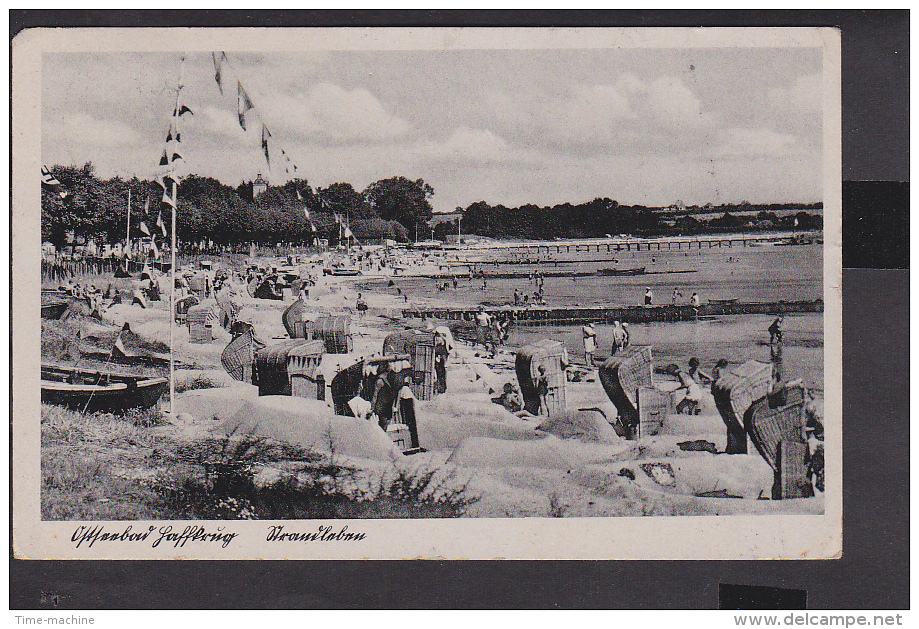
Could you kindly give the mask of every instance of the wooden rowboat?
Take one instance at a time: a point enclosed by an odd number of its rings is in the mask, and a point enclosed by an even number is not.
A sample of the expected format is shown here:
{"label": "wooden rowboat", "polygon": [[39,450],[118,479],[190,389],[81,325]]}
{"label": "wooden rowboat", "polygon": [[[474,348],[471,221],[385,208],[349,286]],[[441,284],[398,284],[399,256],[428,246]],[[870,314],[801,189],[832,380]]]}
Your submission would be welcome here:
{"label": "wooden rowboat", "polygon": [[70,302],[68,301],[53,301],[55,302],[43,303],[41,307],[41,315],[42,319],[59,320],[66,310]]}
{"label": "wooden rowboat", "polygon": [[86,370],[48,365],[43,365],[41,371],[41,388],[42,402],[64,406],[76,411],[122,413],[131,408],[145,409],[154,406],[162,395],[168,390],[168,382],[167,378],[122,373]]}

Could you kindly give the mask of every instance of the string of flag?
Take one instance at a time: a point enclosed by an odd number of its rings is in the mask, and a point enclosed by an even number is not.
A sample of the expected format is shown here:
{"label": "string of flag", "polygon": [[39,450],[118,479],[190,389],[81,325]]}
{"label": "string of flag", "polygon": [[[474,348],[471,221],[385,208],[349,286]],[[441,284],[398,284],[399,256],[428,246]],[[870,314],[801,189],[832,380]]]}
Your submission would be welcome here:
{"label": "string of flag", "polygon": [[[272,167],[271,162],[270,147],[277,144],[272,135],[259,108],[258,109],[235,71],[237,91],[237,113],[240,126],[244,131],[248,131],[255,117],[260,125],[261,137],[261,147],[270,172]],[[225,52],[212,52],[212,59],[214,67],[214,77],[221,94],[225,94],[226,68],[233,69],[231,64]],[[300,167],[291,158],[287,150],[283,147],[278,147],[286,174],[290,176],[297,176]]]}
{"label": "string of flag", "polygon": [[[174,213],[177,209],[177,189],[183,178],[177,170],[177,162],[185,162],[182,152],[182,123],[185,116],[194,116],[194,111],[183,101],[183,95],[186,59],[184,53],[180,60],[180,70],[173,110],[167,130],[163,149],[154,179],[162,190],[162,195],[156,225],[164,239],[168,237],[168,233],[163,217],[163,210],[167,207]],[[151,238],[151,251],[156,259],[160,254],[155,242],[157,232],[150,232],[145,223],[141,221],[141,230]],[[145,204],[145,215],[149,209],[149,197]]]}

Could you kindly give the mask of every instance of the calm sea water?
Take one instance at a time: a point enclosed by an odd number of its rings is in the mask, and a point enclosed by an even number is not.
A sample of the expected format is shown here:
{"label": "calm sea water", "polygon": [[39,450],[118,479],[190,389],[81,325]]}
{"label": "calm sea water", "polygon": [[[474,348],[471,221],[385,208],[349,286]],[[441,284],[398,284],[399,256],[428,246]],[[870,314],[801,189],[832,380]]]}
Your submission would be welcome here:
{"label": "calm sea water", "polygon": [[[656,304],[670,303],[674,287],[682,293],[678,303],[687,303],[693,291],[698,293],[703,303],[710,299],[732,299],[754,302],[811,300],[823,298],[823,245],[802,246],[717,248],[688,251],[618,252],[617,262],[589,260],[573,264],[540,264],[541,270],[594,271],[598,268],[645,268],[650,274],[631,277],[591,276],[572,278],[544,278],[545,301],[550,305],[632,305],[642,303],[646,286],[651,286]],[[685,366],[692,356],[698,357],[707,371],[721,357],[736,365],[751,359],[769,362],[768,329],[772,316],[736,316],[696,322],[637,324],[630,326],[631,343],[652,346],[656,365],[662,366],[672,362]],[[482,290],[482,280],[459,279],[459,289],[439,293],[437,286],[443,279],[395,279],[396,287],[387,287],[385,282],[363,282],[364,287],[395,294],[397,286],[417,304],[430,297],[440,297],[473,305],[513,303],[513,290],[532,294],[536,288],[529,279],[487,279],[487,288]],[[787,315],[785,325],[784,371],[787,379],[803,378],[810,387],[823,388],[823,316],[819,314]],[[546,337],[564,341],[574,362],[585,361],[580,326],[535,327],[516,327],[508,340],[510,346],[521,346]],[[612,335],[610,326],[598,325],[598,355],[610,353]],[[532,270],[534,266],[482,264],[483,271]]]}
{"label": "calm sea water", "polygon": [[[585,257],[584,262],[563,264],[543,263],[537,267],[544,272],[561,271],[593,272],[601,268],[635,269],[644,267],[647,275],[620,277],[613,276],[549,277],[544,278],[544,299],[551,306],[612,304],[631,305],[642,303],[646,287],[652,287],[655,304],[671,303],[674,287],[680,291],[679,303],[687,303],[692,293],[697,292],[703,303],[710,299],[736,299],[753,302],[813,300],[823,297],[823,268],[822,245],[717,248],[688,251],[621,252],[612,255],[617,261],[595,261]],[[486,278],[486,288],[480,279],[469,280],[467,275],[458,274],[459,286],[444,293],[438,291],[438,284],[443,284],[444,279],[410,278],[395,279],[395,283],[412,301],[438,296],[470,304],[494,304],[513,303],[513,290],[533,296],[537,286],[527,278],[513,279]],[[479,268],[487,274],[510,271],[532,272],[536,265],[480,264]],[[360,282],[366,289],[396,293],[396,287],[386,287],[386,281]]]}

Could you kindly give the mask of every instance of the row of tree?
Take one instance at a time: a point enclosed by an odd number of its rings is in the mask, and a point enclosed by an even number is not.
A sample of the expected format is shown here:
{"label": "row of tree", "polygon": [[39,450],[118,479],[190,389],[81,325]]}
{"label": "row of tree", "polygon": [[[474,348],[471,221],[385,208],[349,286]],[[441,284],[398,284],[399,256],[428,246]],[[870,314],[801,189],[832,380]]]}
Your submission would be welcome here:
{"label": "row of tree", "polygon": [[[686,215],[674,219],[659,208],[621,205],[609,198],[597,198],[592,201],[575,205],[568,203],[542,207],[530,204],[511,208],[501,205],[492,206],[483,201],[473,203],[462,211],[462,224],[444,222],[437,225],[433,232],[436,239],[444,240],[462,230],[462,234],[526,239],[593,238],[622,234],[649,236],[681,235],[727,232],[743,230],[760,231],[794,229],[806,230],[822,228],[822,216],[801,210],[794,214],[779,216],[774,212],[761,211],[757,214],[750,214],[752,207],[727,205],[718,207],[723,213],[706,220]],[[823,205],[818,203],[807,207],[818,211]],[[785,205],[774,209],[788,209]]]}
{"label": "row of tree", "polygon": [[[190,175],[178,187],[177,235],[182,242],[209,240],[219,245],[246,243],[311,242],[319,236],[336,245],[342,230],[334,217],[342,216],[357,240],[394,239],[403,242],[430,234],[433,188],[424,181],[397,176],[375,182],[359,193],[349,182],[313,189],[305,179],[295,179],[254,196],[252,181],[231,188],[214,178]],[[718,214],[708,220],[672,213],[668,209],[621,205],[610,198],[597,198],[591,202],[540,207],[532,204],[511,208],[479,201],[462,210],[462,233],[499,238],[549,239],[602,237],[606,235],[629,234],[646,236],[771,229],[821,229],[822,216],[801,209],[797,214],[778,217],[774,210],[790,206],[719,205]],[[128,199],[130,190],[131,238],[142,236],[141,223],[154,234],[158,216],[169,226],[172,207],[162,202],[162,189],[156,181],[97,177],[91,162],[81,167],[54,166],[52,173],[61,185],[59,189],[42,189],[42,239],[59,246],[67,244],[69,234],[106,243],[123,242],[128,228]],[[438,223],[432,236],[444,241],[460,227],[455,223]],[[817,210],[821,203],[800,207]]]}
{"label": "row of tree", "polygon": [[[432,216],[433,188],[422,180],[413,181],[403,177],[394,177],[374,182],[360,193],[350,183],[338,183],[314,190],[304,179],[296,179],[252,197],[252,181],[233,188],[214,178],[190,175],[178,187],[177,237],[184,242],[210,240],[218,244],[293,242],[310,242],[315,238],[327,238],[335,245],[342,231],[335,217],[340,216],[358,240],[389,238],[405,242],[420,224],[427,225]],[[61,185],[58,189],[42,188],[42,239],[59,246],[66,245],[69,233],[80,239],[91,238],[101,243],[123,242],[128,229],[128,200],[130,195],[131,238],[144,236],[141,225],[154,234],[159,216],[168,227],[172,216],[172,206],[162,202],[163,190],[156,181],[118,178],[100,179],[89,162],[82,167],[55,166],[50,170]]]}

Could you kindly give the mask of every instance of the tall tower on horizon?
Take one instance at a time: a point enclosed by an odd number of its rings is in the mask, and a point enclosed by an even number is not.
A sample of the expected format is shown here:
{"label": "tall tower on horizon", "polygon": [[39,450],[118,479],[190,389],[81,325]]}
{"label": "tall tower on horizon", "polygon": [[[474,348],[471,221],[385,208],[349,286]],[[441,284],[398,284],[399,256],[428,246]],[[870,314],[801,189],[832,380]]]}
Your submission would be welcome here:
{"label": "tall tower on horizon", "polygon": [[256,178],[253,183],[253,189],[252,191],[253,199],[257,197],[262,193],[267,192],[268,186],[268,181],[265,179],[263,179],[261,173],[258,173]]}

